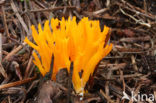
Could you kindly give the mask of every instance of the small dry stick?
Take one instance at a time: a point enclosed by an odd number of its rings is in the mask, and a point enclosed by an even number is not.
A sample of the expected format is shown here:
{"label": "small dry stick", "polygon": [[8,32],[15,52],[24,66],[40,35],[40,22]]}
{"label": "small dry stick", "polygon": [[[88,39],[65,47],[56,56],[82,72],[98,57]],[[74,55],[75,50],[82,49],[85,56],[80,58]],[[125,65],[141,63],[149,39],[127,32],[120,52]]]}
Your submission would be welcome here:
{"label": "small dry stick", "polygon": [[135,21],[137,23],[141,25],[146,26],[150,28],[151,26],[151,25],[147,23],[142,20],[139,20],[134,17],[131,15],[127,13],[122,9],[120,7],[120,11],[125,15],[129,17]]}
{"label": "small dry stick", "polygon": [[0,63],[2,60],[2,34],[0,32]]}
{"label": "small dry stick", "polygon": [[16,74],[21,81],[23,79],[19,65],[16,61],[12,61],[12,64],[11,64],[15,70],[16,72]]}
{"label": "small dry stick", "polygon": [[26,68],[24,78],[27,78],[28,77],[28,73],[30,69],[32,63],[33,57],[32,55],[29,60],[28,64]]}
{"label": "small dry stick", "polygon": [[136,61],[134,55],[131,56],[131,62],[132,60],[133,67],[135,71],[138,71],[138,66],[137,68]]}
{"label": "small dry stick", "polygon": [[93,15],[97,15],[107,11],[108,9],[109,8],[104,8],[93,12]]}
{"label": "small dry stick", "polygon": [[112,100],[111,99],[108,95],[106,95],[101,89],[100,92],[102,95],[103,97],[104,95],[104,99],[105,98],[111,103],[116,103]]}
{"label": "small dry stick", "polygon": [[156,91],[154,91],[154,96],[156,99]]}
{"label": "small dry stick", "polygon": [[11,0],[11,6],[13,10],[16,14],[15,14],[19,20],[20,22],[27,34],[28,36],[30,34],[26,24],[25,23],[23,19],[18,12],[17,8],[14,3],[13,0]]}
{"label": "small dry stick", "polygon": [[41,12],[50,11],[63,10],[64,8],[69,9],[76,9],[76,7],[74,6],[60,6],[62,7],[49,8],[43,9],[31,10],[30,11],[31,13],[36,12]]}
{"label": "small dry stick", "polygon": [[7,74],[4,69],[1,62],[2,62],[2,34],[0,32],[0,72],[6,79],[8,77]]}
{"label": "small dry stick", "polygon": [[2,13],[3,17],[3,20],[4,26],[7,36],[7,37],[11,37],[10,36],[8,29],[7,23],[6,20],[6,16],[4,7],[3,6],[1,7],[2,11],[3,15]]}
{"label": "small dry stick", "polygon": [[9,53],[3,60],[4,62],[4,60],[8,60],[9,58],[15,54],[20,50],[23,49],[21,48],[27,44],[25,43],[24,42],[22,47],[22,45],[20,45]]}
{"label": "small dry stick", "polygon": [[34,77],[23,80],[18,81],[6,84],[2,85],[0,85],[0,90],[12,87],[21,85],[29,82],[34,80],[34,78],[35,80],[37,76],[35,75]]}
{"label": "small dry stick", "polygon": [[3,5],[5,2],[5,0],[1,0],[0,3],[0,5]]}

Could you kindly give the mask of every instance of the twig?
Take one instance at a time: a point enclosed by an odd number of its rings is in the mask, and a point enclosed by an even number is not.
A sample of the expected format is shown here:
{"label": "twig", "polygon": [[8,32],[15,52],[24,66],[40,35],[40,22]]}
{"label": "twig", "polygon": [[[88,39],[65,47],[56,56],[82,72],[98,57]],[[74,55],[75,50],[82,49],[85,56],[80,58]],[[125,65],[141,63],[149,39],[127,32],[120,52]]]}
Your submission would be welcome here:
{"label": "twig", "polygon": [[[36,12],[43,12],[50,11],[63,10],[64,8],[69,9],[75,9],[76,11],[76,7],[74,6],[62,6],[60,7],[51,8],[41,9],[26,11],[29,12],[33,13]],[[25,11],[24,13],[26,13]]]}
{"label": "twig", "polygon": [[2,11],[3,15],[2,14],[3,20],[3,21],[6,33],[9,38],[10,36],[8,29],[7,23],[6,20],[6,16],[4,6],[1,7]]}
{"label": "twig", "polygon": [[26,68],[24,78],[27,78],[28,77],[28,73],[32,63],[33,57],[32,55],[29,60],[28,64]]}
{"label": "twig", "polygon": [[21,50],[24,45],[26,45],[26,43],[22,43],[24,44],[20,45],[9,53],[3,60],[3,61],[7,60],[15,54],[20,50]]}
{"label": "twig", "polygon": [[[130,74],[122,76],[125,78],[131,78],[140,77],[144,75],[136,73],[134,74]],[[118,78],[120,76],[118,75],[113,75],[112,78]]]}
{"label": "twig", "polygon": [[6,72],[5,71],[5,70],[0,62],[0,72],[3,76],[3,77],[7,78],[8,77]]}
{"label": "twig", "polygon": [[16,61],[12,61],[12,64],[11,64],[13,67],[14,70],[15,68],[16,74],[19,78],[21,81],[22,79],[21,71],[19,65]]}
{"label": "twig", "polygon": [[2,63],[2,34],[0,32],[0,72],[6,79],[8,77],[7,74],[4,69]]}
{"label": "twig", "polygon": [[25,31],[26,31],[27,35],[30,35],[29,31],[26,24],[25,23],[23,19],[18,12],[18,10],[13,1],[14,0],[11,0],[11,6],[14,12],[16,12],[16,14],[15,14],[19,20]]}
{"label": "twig", "polygon": [[93,12],[93,15],[97,15],[107,11],[108,9],[109,8],[104,8]]}
{"label": "twig", "polygon": [[27,90],[27,93],[29,93],[32,88],[39,83],[39,80],[34,80],[36,81],[33,81]]}
{"label": "twig", "polygon": [[109,7],[110,5],[111,0],[110,2],[110,0],[106,0],[106,6]]}
{"label": "twig", "polygon": [[131,62],[132,60],[133,67],[135,71],[138,71],[138,66],[137,68],[136,61],[134,55],[131,56]]}
{"label": "twig", "polygon": [[151,37],[147,35],[148,36],[140,37],[136,37],[122,38],[120,40],[121,42],[125,42],[132,43],[140,41],[150,41],[151,39]]}
{"label": "twig", "polygon": [[[147,17],[148,19],[155,20],[156,18],[154,17],[155,16],[149,13],[147,14],[146,11],[142,11],[142,9],[133,6],[127,2],[126,3],[127,6],[123,5],[123,4],[117,3],[117,5],[119,5],[121,7],[125,8],[126,9],[132,12],[137,14],[137,15],[144,16],[144,17]],[[136,10],[133,9],[131,8],[135,8]],[[128,6],[130,6],[128,7]],[[130,7],[130,8],[129,8]]]}
{"label": "twig", "polygon": [[77,7],[78,8],[80,8],[80,0],[72,0],[73,5]]}
{"label": "twig", "polygon": [[34,77],[23,80],[10,83],[2,85],[0,85],[0,90],[12,87],[14,86],[18,86],[29,82],[34,80],[34,78],[35,80],[37,76],[35,75]]}
{"label": "twig", "polygon": [[82,103],[91,103],[93,101],[100,101],[101,100],[100,97],[91,97],[93,98],[89,98],[83,101],[85,102]]}
{"label": "twig", "polygon": [[116,103],[112,100],[111,99],[108,95],[106,95],[101,89],[100,92],[102,95],[102,97],[103,95],[105,99],[106,98],[108,102],[112,103]]}
{"label": "twig", "polygon": [[125,63],[122,63],[118,64],[110,69],[112,70],[112,71],[125,68],[127,64]]}
{"label": "twig", "polygon": [[151,26],[151,25],[143,21],[144,20],[139,20],[137,19],[131,15],[127,13],[122,9],[120,7],[120,11],[125,15],[129,17],[135,21],[135,22],[144,26],[146,26],[150,28]]}
{"label": "twig", "polygon": [[[106,81],[105,88],[106,95],[109,96],[110,93],[109,88],[109,81]],[[107,74],[106,79],[111,79],[112,71],[113,70],[109,70],[109,72]]]}
{"label": "twig", "polygon": [[5,2],[5,0],[1,0],[0,3],[0,5],[3,5]]}
{"label": "twig", "polygon": [[2,60],[2,34],[0,32],[0,64]]}

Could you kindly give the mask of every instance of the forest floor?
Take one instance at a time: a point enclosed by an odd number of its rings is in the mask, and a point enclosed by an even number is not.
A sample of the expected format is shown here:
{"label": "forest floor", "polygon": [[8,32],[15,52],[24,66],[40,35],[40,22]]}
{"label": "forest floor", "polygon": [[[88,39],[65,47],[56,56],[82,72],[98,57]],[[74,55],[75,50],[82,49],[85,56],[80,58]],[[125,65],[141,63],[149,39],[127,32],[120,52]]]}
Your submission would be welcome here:
{"label": "forest floor", "polygon": [[[43,103],[68,103],[66,102],[75,103],[155,103],[156,101],[156,40],[156,0],[0,0],[0,103],[34,103],[38,101],[46,101]],[[60,92],[54,94],[56,88],[51,80],[48,85],[47,85],[37,71],[36,67],[33,63],[33,58],[32,53],[33,49],[29,47],[23,42],[24,38],[28,36],[32,38],[30,26],[34,24],[37,28],[38,23],[44,24],[45,20],[49,20],[52,18],[60,18],[65,17],[66,18],[76,16],[78,21],[85,17],[87,17],[92,20],[99,20],[101,28],[105,25],[111,28],[110,43],[113,43],[113,48],[110,54],[102,60],[98,66],[91,86],[87,86],[88,91],[82,100],[74,93],[72,87],[69,88],[65,87],[58,83],[60,90]],[[130,100],[126,99],[122,99],[122,97],[128,95]],[[40,85],[45,85],[41,87]],[[49,97],[51,97],[49,101]]]}

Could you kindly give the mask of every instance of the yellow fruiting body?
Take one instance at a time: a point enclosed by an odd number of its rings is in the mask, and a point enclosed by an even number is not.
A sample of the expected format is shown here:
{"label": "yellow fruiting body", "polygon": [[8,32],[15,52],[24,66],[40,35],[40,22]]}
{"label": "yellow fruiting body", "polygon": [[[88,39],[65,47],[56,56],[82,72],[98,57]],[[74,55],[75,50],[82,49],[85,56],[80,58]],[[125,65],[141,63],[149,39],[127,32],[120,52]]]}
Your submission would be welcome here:
{"label": "yellow fruiting body", "polygon": [[[61,69],[63,68],[67,68],[68,72],[70,72],[70,65],[72,61],[74,63],[73,70],[72,82],[76,93],[83,93],[86,84],[89,79],[89,78],[93,73],[96,66],[100,61],[103,58],[112,50],[112,44],[106,44],[105,41],[107,34],[108,36],[109,28],[105,26],[102,32],[101,33],[100,25],[98,20],[89,20],[86,16],[77,23],[75,17],[71,18],[73,19],[69,18],[66,20],[63,18],[60,20],[52,18],[51,21],[51,28],[48,21],[45,22],[43,30],[40,24],[38,26],[38,32],[33,25],[31,28],[32,30],[32,35],[34,40],[36,44],[33,43],[28,40],[28,38],[25,38],[25,42],[37,51],[40,56],[40,60],[39,58],[35,52],[33,53],[34,59],[34,63],[39,69],[42,75],[45,76],[46,73],[50,71],[50,65],[52,57],[53,54],[54,56],[54,61],[52,79],[55,80],[57,72]],[[82,74],[81,78],[79,74],[83,70]]]}

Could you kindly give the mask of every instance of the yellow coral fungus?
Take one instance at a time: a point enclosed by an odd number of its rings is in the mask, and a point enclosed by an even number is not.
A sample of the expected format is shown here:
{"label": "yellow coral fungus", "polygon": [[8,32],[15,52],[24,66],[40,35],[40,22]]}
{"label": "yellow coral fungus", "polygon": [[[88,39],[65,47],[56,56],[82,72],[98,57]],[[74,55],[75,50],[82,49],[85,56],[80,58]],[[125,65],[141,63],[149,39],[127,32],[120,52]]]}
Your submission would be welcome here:
{"label": "yellow coral fungus", "polygon": [[[52,79],[55,79],[56,75],[59,70],[63,68],[67,68],[68,72],[70,72],[70,65],[72,61],[74,63],[73,67],[72,82],[76,93],[83,93],[86,84],[89,79],[89,78],[93,73],[96,66],[100,61],[103,58],[112,50],[112,44],[106,44],[105,41],[107,35],[109,31],[109,27],[104,26],[102,33],[100,28],[99,21],[97,20],[90,20],[89,21],[87,17],[85,17],[77,23],[75,17],[71,18],[73,19],[70,18],[66,21],[63,17],[62,20],[55,19],[51,19],[51,28],[48,21],[45,22],[43,30],[42,29],[40,23],[38,26],[38,33],[33,25],[31,28],[32,30],[32,35],[36,44],[34,44],[27,39],[29,38],[25,38],[25,42],[28,44],[37,51],[40,56],[40,60],[39,58],[35,52],[33,54],[35,60],[33,61],[35,65],[39,68],[40,71],[43,76],[48,72],[49,72],[52,55],[54,55],[54,61]],[[79,74],[79,72],[83,71],[81,78]]]}

